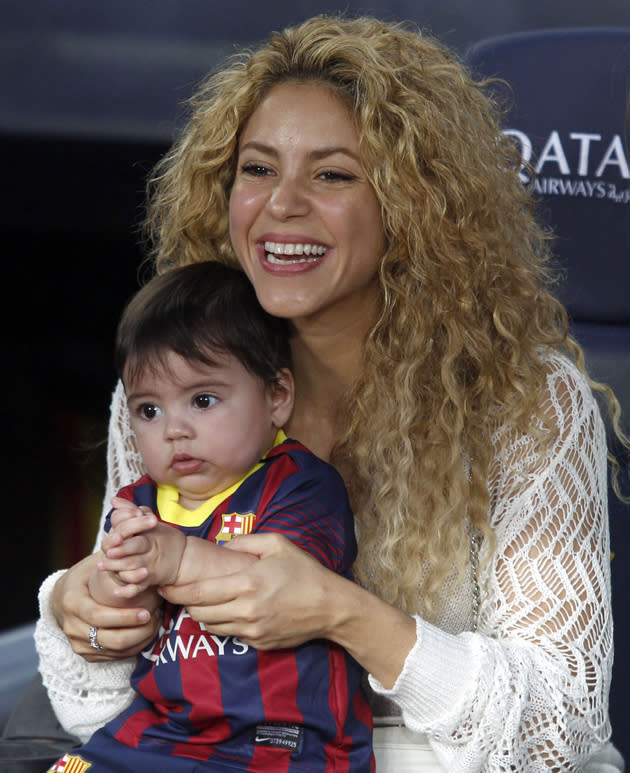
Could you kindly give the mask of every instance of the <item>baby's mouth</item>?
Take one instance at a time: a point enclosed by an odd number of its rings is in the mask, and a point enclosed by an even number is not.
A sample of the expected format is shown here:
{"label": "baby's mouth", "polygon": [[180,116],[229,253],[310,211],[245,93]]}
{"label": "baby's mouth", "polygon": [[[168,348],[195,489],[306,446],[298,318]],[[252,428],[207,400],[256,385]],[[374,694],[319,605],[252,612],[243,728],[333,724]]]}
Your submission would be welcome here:
{"label": "baby's mouth", "polygon": [[201,469],[203,465],[203,461],[194,457],[184,454],[178,454],[173,457],[171,464],[171,468],[176,472],[180,474],[193,473]]}

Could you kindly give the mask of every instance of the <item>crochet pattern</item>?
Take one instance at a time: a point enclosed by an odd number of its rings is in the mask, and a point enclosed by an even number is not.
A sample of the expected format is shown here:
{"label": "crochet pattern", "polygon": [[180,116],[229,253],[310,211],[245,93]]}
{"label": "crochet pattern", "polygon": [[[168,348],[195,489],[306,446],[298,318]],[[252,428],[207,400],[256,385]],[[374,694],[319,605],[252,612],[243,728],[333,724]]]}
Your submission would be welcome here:
{"label": "crochet pattern", "polygon": [[[370,678],[377,711],[380,697],[395,700],[409,729],[426,734],[446,771],[582,771],[593,750],[602,747],[610,736],[607,708],[612,658],[605,432],[598,407],[585,378],[565,357],[548,356],[548,398],[544,408],[559,430],[552,451],[541,456],[535,437],[499,428],[494,437],[496,453],[489,480],[492,525],[498,538],[495,553],[488,557],[486,544],[480,553],[480,606],[477,631],[473,633],[473,592],[470,580],[445,586],[445,601],[436,627],[417,618],[417,640],[392,691]],[[46,580],[40,595],[42,616],[35,631],[43,678],[62,724],[83,739],[130,701],[127,664],[88,664],[73,653],[50,613],[50,594],[56,575]],[[130,428],[121,385],[114,392],[110,430],[106,511],[111,494],[143,473]]]}

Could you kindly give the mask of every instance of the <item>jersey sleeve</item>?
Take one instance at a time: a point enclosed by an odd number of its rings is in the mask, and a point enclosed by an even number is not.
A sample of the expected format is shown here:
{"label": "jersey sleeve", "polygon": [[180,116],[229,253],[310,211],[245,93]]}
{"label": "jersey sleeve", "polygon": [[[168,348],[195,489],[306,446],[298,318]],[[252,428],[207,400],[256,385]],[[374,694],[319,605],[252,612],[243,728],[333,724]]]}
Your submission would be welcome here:
{"label": "jersey sleeve", "polygon": [[308,552],[329,569],[341,573],[347,573],[355,559],[357,550],[352,513],[343,481],[333,467],[316,459],[313,463],[288,476],[280,483],[274,496],[257,520],[256,532],[279,532]]}

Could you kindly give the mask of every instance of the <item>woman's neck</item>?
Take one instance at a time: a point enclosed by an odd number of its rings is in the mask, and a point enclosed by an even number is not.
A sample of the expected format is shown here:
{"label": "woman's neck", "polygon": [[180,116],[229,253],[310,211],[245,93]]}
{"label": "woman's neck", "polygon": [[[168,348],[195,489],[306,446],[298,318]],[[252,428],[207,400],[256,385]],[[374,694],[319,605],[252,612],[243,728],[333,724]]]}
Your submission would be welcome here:
{"label": "woman's neck", "polygon": [[364,319],[357,323],[333,329],[294,322],[294,332],[291,343],[296,394],[294,411],[286,427],[287,434],[297,439],[323,459],[329,459],[331,450],[339,435],[339,420],[341,404],[344,395],[353,385],[361,373],[367,326]]}

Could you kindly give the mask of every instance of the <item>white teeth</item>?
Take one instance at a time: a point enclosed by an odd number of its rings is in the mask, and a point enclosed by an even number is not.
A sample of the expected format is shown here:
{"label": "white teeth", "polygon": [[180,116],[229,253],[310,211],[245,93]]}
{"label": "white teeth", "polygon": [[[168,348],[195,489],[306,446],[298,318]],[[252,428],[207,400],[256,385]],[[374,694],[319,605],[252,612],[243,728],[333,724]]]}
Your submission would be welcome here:
{"label": "white teeth", "polygon": [[280,265],[289,265],[296,264],[313,263],[319,260],[319,256],[316,257],[298,258],[291,259],[281,258],[278,257],[272,253],[267,253],[267,258],[268,262],[273,264]]}
{"label": "white teeth", "polygon": [[314,256],[305,262],[313,262],[323,255],[327,252],[327,248],[322,245],[303,243],[277,243],[269,241],[264,243],[264,248],[271,263],[297,263],[306,261],[295,260],[291,261],[274,259],[277,256],[283,256],[299,255]]}

